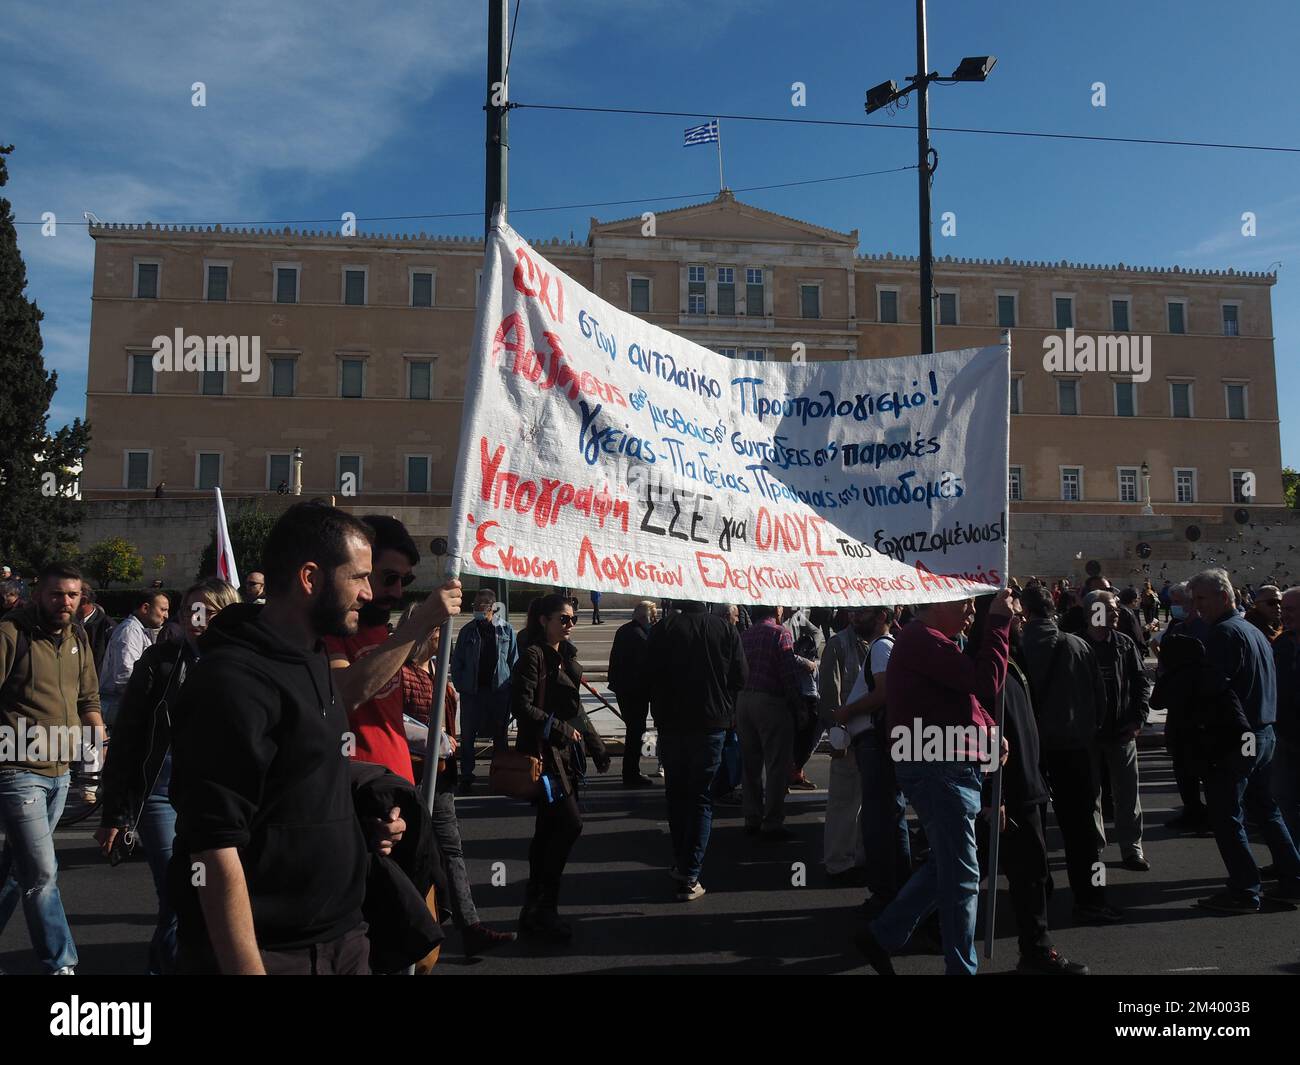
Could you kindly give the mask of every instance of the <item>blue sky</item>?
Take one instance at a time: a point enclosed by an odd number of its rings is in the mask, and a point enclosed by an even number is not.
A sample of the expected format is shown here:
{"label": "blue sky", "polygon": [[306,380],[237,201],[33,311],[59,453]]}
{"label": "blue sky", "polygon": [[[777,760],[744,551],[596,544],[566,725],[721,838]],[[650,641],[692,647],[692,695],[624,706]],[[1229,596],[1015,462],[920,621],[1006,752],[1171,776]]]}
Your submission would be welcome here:
{"label": "blue sky", "polygon": [[[468,0],[368,5],[335,1],[162,6],[123,0],[46,4],[9,0],[0,30],[0,140],[16,142],[7,192],[21,221],[53,211],[61,223],[56,237],[19,226],[32,295],[43,309],[46,363],[61,374],[51,425],[83,414],[93,243],[76,223],[87,209],[104,221],[245,222],[467,212],[470,217],[359,224],[361,231],[480,234],[486,5]],[[1300,117],[1291,76],[1300,10],[1291,0],[1253,0],[1225,14],[1221,3],[1138,4],[1108,0],[931,0],[930,66],[948,72],[966,54],[995,54],[999,64],[987,84],[934,88],[930,121],[946,125],[1300,146]],[[1300,155],[939,134],[935,212],[957,212],[957,236],[936,239],[936,254],[1260,270],[1282,261],[1273,297],[1284,463],[1300,466],[1300,420],[1289,417],[1300,391]],[[622,3],[594,0],[523,0],[512,60],[511,95],[515,101],[862,120],[863,90],[890,77],[901,82],[915,64],[913,4],[848,0]],[[717,191],[713,148],[680,148],[684,119],[517,110],[511,113],[511,222],[528,237],[585,237],[590,215],[608,218],[682,205],[686,199],[538,213],[520,208]],[[726,179],[735,188],[890,168],[915,162],[913,131],[723,122]],[[841,230],[859,229],[864,252],[916,253],[915,173],[739,194],[746,202]],[[806,84],[807,107],[791,108],[791,84]],[[190,106],[194,81],[207,84],[207,107]],[[1245,210],[1257,214],[1257,236],[1240,235]],[[1090,104],[1095,81],[1106,83],[1107,107]]]}

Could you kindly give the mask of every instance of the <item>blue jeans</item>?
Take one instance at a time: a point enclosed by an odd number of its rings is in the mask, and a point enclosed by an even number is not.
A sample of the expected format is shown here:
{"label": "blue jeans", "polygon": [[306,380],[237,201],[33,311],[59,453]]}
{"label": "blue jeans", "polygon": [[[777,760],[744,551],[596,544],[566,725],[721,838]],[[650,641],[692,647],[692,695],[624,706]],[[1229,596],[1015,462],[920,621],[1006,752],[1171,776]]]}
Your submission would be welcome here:
{"label": "blue jeans", "polygon": [[1234,895],[1259,901],[1262,890],[1260,872],[1250,848],[1245,825],[1246,812],[1258,824],[1277,868],[1282,886],[1300,887],[1300,856],[1270,790],[1270,769],[1276,745],[1273,725],[1253,733],[1256,751],[1253,758],[1235,754],[1228,760],[1210,769],[1206,779],[1207,803],[1215,839],[1228,872],[1228,891]]}
{"label": "blue jeans", "polygon": [[1289,740],[1278,737],[1276,751],[1271,771],[1271,789],[1293,841],[1300,847],[1300,740]]}
{"label": "blue jeans", "polygon": [[711,830],[713,815],[712,786],[720,765],[725,731],[696,732],[666,731],[660,728],[657,741],[658,753],[664,769],[667,809],[675,866],[689,884],[698,881]]}
{"label": "blue jeans", "polygon": [[871,925],[872,934],[885,949],[893,953],[903,947],[921,921],[938,908],[945,955],[945,972],[950,975],[975,975],[977,965],[974,938],[980,877],[974,823],[980,808],[982,775],[975,763],[937,762],[898,762],[895,767],[900,786],[918,814],[929,841],[930,857],[905,883],[899,893]]}
{"label": "blue jeans", "polygon": [[861,782],[862,802],[860,820],[868,890],[886,902],[893,899],[911,874],[910,840],[906,819],[906,801],[897,781],[895,766],[889,755],[889,746],[880,744],[878,731],[874,728],[855,738],[853,745]]}
{"label": "blue jeans", "polygon": [[65,805],[70,777],[68,773],[53,778],[18,768],[0,769],[0,818],[6,838],[0,865],[0,932],[4,929],[21,899],[31,941],[39,961],[50,974],[78,963],[78,957],[57,884],[57,861],[53,833]]}
{"label": "blue jeans", "polygon": [[144,803],[136,829],[138,838],[149,864],[158,900],[158,917],[149,952],[149,972],[156,975],[170,975],[175,972],[177,953],[177,918],[170,901],[167,886],[167,870],[172,854],[175,836],[176,813],[167,796],[154,793]]}

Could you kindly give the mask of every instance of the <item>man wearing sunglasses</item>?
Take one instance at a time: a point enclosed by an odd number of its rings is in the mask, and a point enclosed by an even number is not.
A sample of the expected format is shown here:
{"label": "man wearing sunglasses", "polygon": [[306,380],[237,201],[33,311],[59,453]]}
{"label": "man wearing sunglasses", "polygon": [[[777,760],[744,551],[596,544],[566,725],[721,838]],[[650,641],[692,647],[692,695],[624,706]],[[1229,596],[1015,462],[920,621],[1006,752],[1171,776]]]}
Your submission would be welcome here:
{"label": "man wearing sunglasses", "polygon": [[449,617],[460,612],[461,582],[452,579],[439,588],[390,634],[390,614],[401,609],[403,590],[413,582],[420,554],[404,525],[394,517],[367,514],[362,520],[374,533],[370,579],[371,600],[361,604],[358,628],[354,635],[324,637],[336,690],[349,718],[355,742],[351,757],[384,766],[407,780],[416,783],[403,720],[404,698],[401,682],[401,669],[413,647],[427,639]]}

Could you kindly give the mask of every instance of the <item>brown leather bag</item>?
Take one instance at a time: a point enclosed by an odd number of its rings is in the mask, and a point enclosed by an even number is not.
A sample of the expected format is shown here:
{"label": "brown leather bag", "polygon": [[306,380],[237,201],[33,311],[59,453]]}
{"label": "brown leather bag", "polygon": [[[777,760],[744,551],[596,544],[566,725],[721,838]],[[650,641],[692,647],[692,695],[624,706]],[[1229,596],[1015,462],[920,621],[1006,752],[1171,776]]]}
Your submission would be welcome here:
{"label": "brown leather bag", "polygon": [[[543,771],[541,758],[515,749],[508,749],[493,753],[489,774],[489,789],[491,793],[526,801],[531,801],[541,796]],[[536,705],[543,709],[545,705],[546,671],[545,655],[538,683]]]}

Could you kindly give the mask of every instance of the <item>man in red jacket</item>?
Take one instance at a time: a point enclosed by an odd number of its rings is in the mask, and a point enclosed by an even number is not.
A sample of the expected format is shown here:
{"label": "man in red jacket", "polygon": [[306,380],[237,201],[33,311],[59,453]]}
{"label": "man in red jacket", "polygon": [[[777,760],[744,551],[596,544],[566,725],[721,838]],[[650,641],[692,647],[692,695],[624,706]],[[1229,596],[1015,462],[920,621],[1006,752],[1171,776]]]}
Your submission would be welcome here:
{"label": "man in red jacket", "polygon": [[945,971],[950,975],[973,975],[977,967],[974,937],[980,876],[976,848],[975,819],[980,809],[983,777],[1006,747],[990,714],[996,693],[1006,679],[1010,617],[1020,609],[1004,588],[990,608],[981,648],[975,658],[963,654],[954,641],[974,620],[974,600],[924,604],[898,637],[886,671],[888,732],[899,785],[919,816],[931,847],[930,859],[913,874],[896,897],[855,941],[873,967],[884,976],[894,974],[889,955],[903,947],[921,921],[937,907],[945,952]]}

